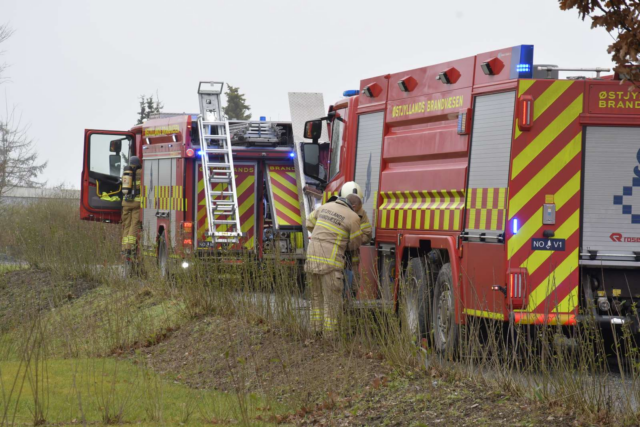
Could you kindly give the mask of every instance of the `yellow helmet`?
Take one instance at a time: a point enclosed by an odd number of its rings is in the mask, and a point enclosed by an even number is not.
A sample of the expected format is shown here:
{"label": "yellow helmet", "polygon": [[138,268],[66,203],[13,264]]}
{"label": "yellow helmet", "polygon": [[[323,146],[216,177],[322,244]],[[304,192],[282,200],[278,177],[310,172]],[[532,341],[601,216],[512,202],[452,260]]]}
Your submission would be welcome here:
{"label": "yellow helmet", "polygon": [[344,183],[340,190],[339,195],[341,197],[345,197],[349,194],[356,194],[363,202],[363,195],[362,191],[360,187],[355,181]]}

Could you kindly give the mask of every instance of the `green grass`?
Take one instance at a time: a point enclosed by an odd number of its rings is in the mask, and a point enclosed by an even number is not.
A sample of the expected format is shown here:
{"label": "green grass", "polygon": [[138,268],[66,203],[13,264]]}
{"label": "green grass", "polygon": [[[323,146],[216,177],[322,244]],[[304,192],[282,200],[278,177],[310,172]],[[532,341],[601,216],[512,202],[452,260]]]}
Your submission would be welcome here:
{"label": "green grass", "polygon": [[30,268],[29,267],[29,265],[25,263],[13,264],[15,263],[6,264],[0,263],[0,275],[4,274],[8,272],[26,269]]}
{"label": "green grass", "polygon": [[[249,420],[255,420],[258,415],[267,418],[274,412],[261,410],[268,405],[258,396],[253,394],[242,397],[242,402],[237,395],[211,390],[203,391],[190,389],[183,385],[162,380],[157,375],[142,367],[128,361],[106,358],[94,359],[50,360],[40,364],[38,371],[41,376],[38,393],[42,415],[47,424],[79,424],[84,420],[88,423],[143,423],[140,425],[201,425],[205,423],[234,424],[243,420],[243,411]],[[11,425],[15,415],[15,424],[33,424],[35,409],[35,369],[25,370],[25,365],[18,362],[2,362],[0,366],[0,378],[7,394],[18,379],[12,396],[5,395],[0,402],[0,419],[6,415],[5,423]],[[19,388],[24,379],[24,386],[18,400]],[[285,409],[281,407],[276,412],[281,412]],[[257,420],[254,425],[262,425]]]}

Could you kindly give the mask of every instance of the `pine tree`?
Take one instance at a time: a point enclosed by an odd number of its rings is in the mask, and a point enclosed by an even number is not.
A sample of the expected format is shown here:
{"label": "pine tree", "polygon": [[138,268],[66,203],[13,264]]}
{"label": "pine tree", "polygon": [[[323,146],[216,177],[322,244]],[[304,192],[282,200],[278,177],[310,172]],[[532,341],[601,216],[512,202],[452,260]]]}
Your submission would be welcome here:
{"label": "pine tree", "polygon": [[244,94],[239,93],[239,87],[234,87],[228,84],[228,90],[225,94],[227,101],[227,105],[223,108],[224,112],[228,119],[239,120],[249,120],[251,117],[250,110],[250,106],[246,104],[246,100]]}
{"label": "pine tree", "polygon": [[144,95],[140,95],[140,109],[138,113],[137,125],[140,125],[146,120],[150,118],[152,114],[159,114],[165,106],[159,101],[159,97],[156,93],[156,98],[154,102],[154,96],[147,97]]}

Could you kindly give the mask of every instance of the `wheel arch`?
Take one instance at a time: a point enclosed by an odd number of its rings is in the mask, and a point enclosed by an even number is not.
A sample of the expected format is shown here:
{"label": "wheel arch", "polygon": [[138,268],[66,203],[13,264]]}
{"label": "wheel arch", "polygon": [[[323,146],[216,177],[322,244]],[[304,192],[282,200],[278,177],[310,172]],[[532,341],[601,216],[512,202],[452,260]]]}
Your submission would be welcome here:
{"label": "wheel arch", "polygon": [[[463,312],[464,300],[464,295],[462,287],[461,271],[462,271],[461,261],[457,247],[457,235],[404,235],[401,240],[401,244],[398,253],[398,268],[406,268],[406,264],[411,256],[421,256],[435,250],[441,255],[442,265],[449,263],[451,267],[452,278],[455,295],[455,305],[456,319],[458,323],[462,324],[467,323]],[[398,283],[396,283],[396,288],[398,287]],[[401,273],[398,269],[397,273]]]}

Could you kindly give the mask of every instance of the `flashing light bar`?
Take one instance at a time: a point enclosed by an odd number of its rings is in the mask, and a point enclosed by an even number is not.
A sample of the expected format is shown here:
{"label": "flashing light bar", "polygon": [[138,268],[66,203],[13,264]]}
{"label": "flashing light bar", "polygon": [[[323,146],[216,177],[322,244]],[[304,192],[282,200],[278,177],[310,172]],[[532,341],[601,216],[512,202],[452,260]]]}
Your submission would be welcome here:
{"label": "flashing light bar", "polygon": [[511,79],[524,78],[533,78],[533,59],[534,45],[519,45],[512,48],[511,58],[510,77]]}
{"label": "flashing light bar", "polygon": [[346,90],[343,92],[343,96],[346,97],[350,97],[359,95],[360,91],[358,90]]}
{"label": "flashing light bar", "polygon": [[260,121],[266,121],[266,116],[260,116]]}

